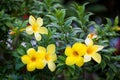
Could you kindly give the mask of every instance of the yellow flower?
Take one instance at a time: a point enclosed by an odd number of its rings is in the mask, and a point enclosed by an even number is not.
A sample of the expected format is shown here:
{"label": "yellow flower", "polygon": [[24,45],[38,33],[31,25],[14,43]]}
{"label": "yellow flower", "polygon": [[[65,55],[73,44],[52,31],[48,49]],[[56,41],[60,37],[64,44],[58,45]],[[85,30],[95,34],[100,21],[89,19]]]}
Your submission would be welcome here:
{"label": "yellow flower", "polygon": [[84,64],[84,60],[82,56],[86,53],[87,48],[86,45],[78,42],[76,42],[72,47],[68,46],[66,47],[65,52],[66,57],[67,55],[66,62],[64,62],[68,65],[72,65],[75,64],[80,67],[81,66]]}
{"label": "yellow flower", "polygon": [[98,36],[94,33],[89,33],[91,34],[88,34],[87,38],[93,39],[97,37]]}
{"label": "yellow flower", "polygon": [[8,34],[13,35],[17,32],[12,31]]}
{"label": "yellow flower", "polygon": [[35,49],[31,48],[27,50],[27,55],[23,55],[21,58],[22,62],[25,64],[27,64],[27,70],[29,71],[33,71],[37,68],[38,69],[43,69],[45,65],[43,60],[42,60],[44,56],[43,56],[37,52],[36,53]]}
{"label": "yellow flower", "polygon": [[[86,39],[85,40],[86,45],[91,45],[93,44],[92,38],[93,39],[97,37],[98,36],[94,33],[89,33],[91,34],[88,34]],[[88,43],[89,44],[87,44],[87,43]]]}
{"label": "yellow flower", "polygon": [[[31,25],[26,28],[26,31],[28,34],[33,34],[34,33],[35,38],[37,41],[40,41],[41,40],[41,35],[40,34],[48,34],[48,31],[47,28],[44,27],[41,27],[43,25],[43,19],[39,17],[39,18],[37,18],[37,20],[32,15],[29,17],[29,24]],[[40,34],[39,33],[40,33]]]}
{"label": "yellow flower", "polygon": [[25,28],[17,29],[19,28],[13,28],[11,29],[9,34],[12,35],[16,34],[25,30]]}
{"label": "yellow flower", "polygon": [[[91,60],[92,57],[97,63],[100,63],[101,61],[101,55],[98,53],[97,52],[103,49],[103,46],[98,45],[94,45],[93,43],[93,39],[92,41],[93,37],[87,37],[85,41],[85,42],[87,46],[87,52],[84,56],[84,62],[87,62]],[[89,35],[90,35],[90,34],[89,33]]]}
{"label": "yellow flower", "polygon": [[47,46],[47,49],[43,48],[45,47],[39,46],[38,48],[38,52],[44,56],[44,59],[45,65],[48,65],[48,67],[52,73],[56,68],[56,66],[54,62],[55,61],[57,60],[57,55],[55,53],[55,45],[53,44],[51,44]]}

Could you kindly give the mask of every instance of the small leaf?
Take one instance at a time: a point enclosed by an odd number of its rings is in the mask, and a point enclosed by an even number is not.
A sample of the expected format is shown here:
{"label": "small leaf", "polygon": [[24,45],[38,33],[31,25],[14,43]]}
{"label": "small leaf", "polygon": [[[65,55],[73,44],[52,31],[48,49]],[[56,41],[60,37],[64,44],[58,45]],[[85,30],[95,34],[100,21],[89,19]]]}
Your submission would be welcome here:
{"label": "small leaf", "polygon": [[106,55],[102,55],[109,60],[110,60],[110,56]]}
{"label": "small leaf", "polygon": [[115,65],[113,64],[108,64],[108,65],[116,74],[117,70],[117,69]]}
{"label": "small leaf", "polygon": [[83,17],[84,21],[83,19],[84,23],[83,23],[84,25],[86,21],[87,23],[89,21],[89,17],[94,14],[89,12],[88,14]]}
{"label": "small leaf", "polygon": [[120,61],[120,56],[112,56],[111,59],[116,61]]}
{"label": "small leaf", "polygon": [[64,56],[60,56],[58,57],[61,61],[65,61],[65,57]]}
{"label": "small leaf", "polygon": [[70,26],[72,22],[75,18],[76,17],[70,17],[64,22],[64,26],[66,26],[70,27]]}
{"label": "small leaf", "polygon": [[101,63],[102,64],[100,64],[102,68],[102,70],[106,67],[106,63],[103,59]]}
{"label": "small leaf", "polygon": [[17,51],[20,55],[24,55],[25,53],[23,49],[19,48],[18,47]]}
{"label": "small leaf", "polygon": [[114,26],[118,26],[119,20],[118,16],[116,16],[114,22]]}
{"label": "small leaf", "polygon": [[18,70],[25,65],[21,63],[19,63],[15,65],[15,69]]}
{"label": "small leaf", "polygon": [[110,26],[112,26],[112,21],[108,18],[106,18],[107,22],[109,25]]}
{"label": "small leaf", "polygon": [[68,67],[68,71],[71,75],[72,73],[72,77],[74,75],[75,71],[75,65]]}
{"label": "small leaf", "polygon": [[56,20],[58,19],[51,15],[45,15],[51,19],[51,21],[55,22],[59,22]]}
{"label": "small leaf", "polygon": [[59,67],[60,67],[64,65],[64,63],[60,63],[56,66]]}

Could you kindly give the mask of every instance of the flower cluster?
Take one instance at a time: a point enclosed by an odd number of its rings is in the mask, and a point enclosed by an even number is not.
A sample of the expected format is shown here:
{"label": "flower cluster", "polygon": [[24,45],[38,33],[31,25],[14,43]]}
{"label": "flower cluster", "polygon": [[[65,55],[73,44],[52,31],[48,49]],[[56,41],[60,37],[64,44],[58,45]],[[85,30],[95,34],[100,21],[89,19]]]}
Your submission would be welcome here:
{"label": "flower cluster", "polygon": [[[47,49],[43,48],[45,47],[40,46],[38,47],[38,51],[37,51],[33,48],[28,49],[27,51],[27,55],[23,55],[21,58],[22,62],[25,64],[27,64],[27,70],[30,71],[34,71],[36,69],[42,69],[47,65],[49,66],[47,67],[51,70],[49,71],[54,71],[56,67],[55,63],[53,62],[57,60],[57,57],[55,53],[55,45],[53,44],[51,44],[47,46]],[[38,19],[37,17],[37,20],[32,16],[29,17],[29,24],[31,25],[26,28],[26,32],[29,34],[33,34],[34,32],[35,38],[38,42],[39,41],[41,40],[41,35],[38,33],[44,34],[48,34],[48,32],[47,28],[43,27],[41,27],[43,24],[43,19],[39,17]]]}
{"label": "flower cluster", "polygon": [[[95,45],[94,44],[93,40],[91,40],[97,37],[97,35],[93,33],[90,34],[88,34],[87,38],[85,40],[85,44],[81,43],[82,42],[77,42],[71,47],[72,46],[67,46],[65,50],[65,54],[67,57],[65,63],[65,64],[69,65],[73,65],[75,64],[80,67],[86,62],[90,61],[92,57],[97,63],[100,63],[101,61],[101,55],[98,53],[97,52],[103,49],[103,46]],[[53,44],[51,44],[46,47],[48,48],[45,48],[41,46],[39,46],[37,51],[33,48],[31,48],[27,50],[27,54],[22,56],[21,59],[24,64],[27,64],[27,70],[30,71],[34,71],[36,69],[43,69],[47,64],[50,71],[54,71],[56,68],[56,66],[54,62],[55,61],[57,60],[57,55],[55,53],[55,45]],[[48,34],[48,32],[47,28],[43,27],[40,27],[43,25],[43,21],[40,17],[35,20],[36,19],[32,16],[30,16],[29,19],[30,27],[29,25],[26,29],[26,32],[29,34],[33,34],[34,32],[35,38],[38,41],[42,40],[41,39],[41,35],[38,33],[44,34]]]}
{"label": "flower cluster", "polygon": [[72,47],[68,46],[66,47],[65,52],[66,57],[67,55],[66,61],[65,61],[67,65],[71,65],[75,64],[80,67],[81,66],[85,63],[83,62],[87,62],[91,60],[92,57],[97,63],[100,63],[101,61],[101,55],[97,53],[99,51],[103,49],[103,46],[98,45],[94,45],[93,42],[92,38],[93,39],[97,37],[97,35],[93,33],[90,34],[88,34],[87,38],[85,40],[85,44],[83,44],[79,42],[76,42],[75,45],[74,43]]}
{"label": "flower cluster", "polygon": [[27,64],[27,70],[30,71],[34,71],[36,69],[42,69],[47,65],[49,66],[47,67],[51,70],[49,71],[54,71],[56,67],[56,66],[54,62],[55,61],[57,60],[57,57],[55,53],[55,45],[53,44],[51,44],[47,46],[47,49],[43,48],[45,47],[40,46],[38,47],[38,51],[37,51],[33,48],[31,48],[27,50],[27,54],[22,56],[21,59],[24,64]]}

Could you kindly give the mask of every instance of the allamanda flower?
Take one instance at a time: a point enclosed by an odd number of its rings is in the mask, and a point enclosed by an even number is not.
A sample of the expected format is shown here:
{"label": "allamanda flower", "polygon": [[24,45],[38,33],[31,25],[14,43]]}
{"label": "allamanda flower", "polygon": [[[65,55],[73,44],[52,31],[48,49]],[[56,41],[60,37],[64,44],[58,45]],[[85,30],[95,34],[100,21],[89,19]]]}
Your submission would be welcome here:
{"label": "allamanda flower", "polygon": [[94,33],[91,33],[87,35],[87,38],[93,39],[97,37],[98,36]]}
{"label": "allamanda flower", "polygon": [[54,62],[55,61],[57,60],[57,57],[55,53],[55,45],[53,44],[51,44],[47,46],[47,49],[43,48],[45,47],[39,46],[38,48],[38,52],[44,56],[44,61],[45,65],[48,65],[48,67],[52,73],[56,68],[56,66]]}
{"label": "allamanda flower", "polygon": [[34,71],[36,69],[43,69],[44,68],[44,64],[43,60],[42,60],[44,56],[43,56],[37,52],[36,53],[35,49],[31,48],[27,50],[27,54],[22,56],[21,59],[24,64],[27,64],[27,70],[30,71]]}
{"label": "allamanda flower", "polygon": [[[87,62],[91,60],[92,57],[97,63],[99,63],[101,62],[101,55],[98,53],[97,52],[103,49],[103,46],[98,45],[94,45],[93,42],[93,40],[91,39],[95,38],[96,35],[92,35],[91,37],[86,36],[88,37],[85,39],[85,42],[87,46],[87,51],[85,55],[84,56],[84,62]],[[89,35],[91,35],[90,33]]]}
{"label": "allamanda flower", "polygon": [[[37,18],[37,20],[32,15],[29,17],[29,24],[31,25],[26,28],[26,31],[28,34],[33,34],[34,33],[35,38],[37,41],[40,41],[41,40],[41,35],[40,34],[48,34],[48,31],[47,28],[44,27],[41,27],[43,25],[43,19],[39,17]],[[39,33],[40,33],[40,34]]]}
{"label": "allamanda flower", "polygon": [[87,48],[86,45],[78,42],[75,43],[75,45],[74,43],[72,47],[68,46],[67,46],[65,50],[65,54],[67,57],[65,62],[67,65],[71,65],[75,64],[80,67],[81,66],[84,64],[84,60],[82,56],[86,53]]}

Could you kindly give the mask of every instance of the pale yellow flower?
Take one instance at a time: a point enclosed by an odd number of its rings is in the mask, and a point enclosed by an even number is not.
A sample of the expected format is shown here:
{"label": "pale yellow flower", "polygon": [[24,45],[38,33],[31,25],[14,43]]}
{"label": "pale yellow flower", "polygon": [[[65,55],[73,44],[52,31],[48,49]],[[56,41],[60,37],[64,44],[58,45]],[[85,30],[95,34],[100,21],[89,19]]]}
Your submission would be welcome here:
{"label": "pale yellow flower", "polygon": [[44,55],[44,61],[45,65],[48,65],[48,67],[52,73],[56,68],[56,66],[54,62],[55,61],[57,60],[57,55],[55,53],[55,45],[53,44],[51,44],[47,46],[47,49],[43,48],[45,47],[39,46],[38,48],[38,52],[43,55]]}
{"label": "pale yellow flower", "polygon": [[[97,63],[99,63],[101,62],[101,55],[98,53],[97,52],[103,49],[103,46],[98,45],[94,45],[93,40],[92,40],[94,36],[90,37],[87,37],[85,40],[85,42],[87,46],[87,52],[84,56],[84,62],[87,62],[91,60],[92,57]],[[90,34],[89,33],[89,35],[90,35]]]}
{"label": "pale yellow flower", "polygon": [[87,38],[93,39],[98,37],[97,36],[95,33],[91,33],[87,35]]}
{"label": "pale yellow flower", "polygon": [[75,43],[75,45],[74,43],[72,47],[68,46],[67,46],[65,50],[65,54],[67,57],[65,63],[68,65],[74,65],[75,64],[80,67],[81,66],[84,64],[84,60],[82,56],[86,53],[87,48],[86,45],[78,42]]}
{"label": "pale yellow flower", "polygon": [[17,32],[12,31],[8,34],[13,35]]}
{"label": "pale yellow flower", "polygon": [[29,24],[31,25],[26,28],[26,32],[29,34],[33,34],[34,32],[35,39],[38,41],[42,40],[41,39],[41,35],[39,34],[48,34],[48,32],[47,28],[43,27],[42,28],[43,23],[43,19],[39,17],[36,19],[31,15],[29,18]]}
{"label": "pale yellow flower", "polygon": [[27,50],[27,54],[22,56],[21,59],[24,64],[27,64],[27,70],[30,71],[34,71],[36,69],[43,69],[45,65],[43,60],[42,60],[44,56],[35,51],[35,49],[31,48]]}

